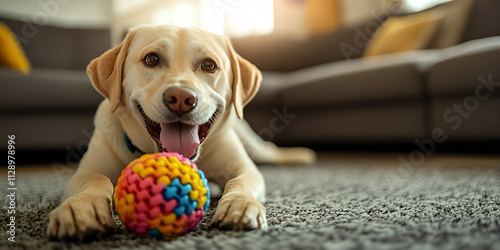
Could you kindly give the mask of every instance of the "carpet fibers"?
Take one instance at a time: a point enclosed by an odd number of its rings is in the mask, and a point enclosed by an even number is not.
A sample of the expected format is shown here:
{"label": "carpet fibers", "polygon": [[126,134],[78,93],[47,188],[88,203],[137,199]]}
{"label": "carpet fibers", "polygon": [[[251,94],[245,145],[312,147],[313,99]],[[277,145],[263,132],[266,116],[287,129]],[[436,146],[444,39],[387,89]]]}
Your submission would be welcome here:
{"label": "carpet fibers", "polygon": [[[322,156],[317,164],[310,166],[259,166],[267,181],[267,207],[269,229],[246,232],[221,231],[207,226],[215,210],[216,199],[212,203],[207,215],[194,231],[184,236],[169,240],[160,240],[138,237],[129,232],[119,223],[115,233],[105,238],[99,238],[89,243],[50,241],[46,240],[47,214],[58,205],[69,175],[52,172],[16,174],[16,187],[15,242],[10,242],[7,225],[10,221],[6,182],[2,181],[2,191],[0,218],[3,233],[0,239],[0,248],[23,249],[111,249],[115,248],[132,249],[153,248],[160,249],[496,249],[500,250],[500,159],[495,157],[433,156],[412,164],[406,162],[407,156],[389,155],[337,154]],[[8,176],[0,175],[5,181]]]}

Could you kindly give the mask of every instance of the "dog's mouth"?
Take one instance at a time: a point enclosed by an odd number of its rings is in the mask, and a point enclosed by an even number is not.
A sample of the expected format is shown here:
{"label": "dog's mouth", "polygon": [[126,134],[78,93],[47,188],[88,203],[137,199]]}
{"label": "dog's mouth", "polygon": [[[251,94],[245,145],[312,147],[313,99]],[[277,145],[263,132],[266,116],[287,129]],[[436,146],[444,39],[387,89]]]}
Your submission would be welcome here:
{"label": "dog's mouth", "polygon": [[141,106],[137,103],[137,107],[144,120],[147,130],[151,137],[156,143],[159,152],[175,152],[180,154],[193,160],[197,157],[199,145],[203,143],[208,135],[215,116],[215,114],[205,123],[198,125],[187,124],[179,121],[170,123],[159,123],[155,122],[148,117]]}

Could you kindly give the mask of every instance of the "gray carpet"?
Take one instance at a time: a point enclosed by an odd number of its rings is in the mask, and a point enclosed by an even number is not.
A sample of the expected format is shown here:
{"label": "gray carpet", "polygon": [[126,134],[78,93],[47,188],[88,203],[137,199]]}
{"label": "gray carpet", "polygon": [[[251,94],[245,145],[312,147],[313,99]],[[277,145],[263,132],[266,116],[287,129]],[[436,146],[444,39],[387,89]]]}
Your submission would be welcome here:
{"label": "gray carpet", "polygon": [[[82,249],[143,248],[186,249],[196,248],[201,249],[500,249],[500,160],[493,158],[489,160],[478,160],[466,158],[454,159],[438,157],[429,157],[424,164],[415,168],[398,169],[397,155],[386,157],[364,157],[336,155],[323,160],[314,166],[260,166],[267,182],[267,202],[269,229],[265,231],[237,232],[220,231],[207,226],[214,211],[214,201],[207,215],[195,231],[173,240],[159,240],[137,237],[130,233],[120,224],[114,235],[88,243],[50,241],[46,240],[47,213],[57,205],[68,177],[58,178],[48,174],[17,176],[17,186],[16,243],[8,243],[5,226],[8,222],[6,196],[2,194],[0,217],[3,232],[0,241],[0,246],[15,249],[59,249],[63,248]],[[2,179],[2,191],[7,189]]]}

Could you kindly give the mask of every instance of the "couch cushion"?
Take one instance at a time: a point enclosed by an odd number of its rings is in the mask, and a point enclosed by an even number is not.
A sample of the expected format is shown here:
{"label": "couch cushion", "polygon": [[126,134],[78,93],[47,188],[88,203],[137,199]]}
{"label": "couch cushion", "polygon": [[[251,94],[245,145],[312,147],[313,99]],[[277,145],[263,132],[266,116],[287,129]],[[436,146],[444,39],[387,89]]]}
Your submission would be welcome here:
{"label": "couch cushion", "polygon": [[[471,101],[466,97],[440,98],[432,102],[430,116],[432,129],[439,128],[443,130],[445,134],[449,137],[448,141],[479,141],[500,140],[500,96],[496,94],[496,97],[490,96],[490,98],[478,101]],[[456,109],[458,104],[462,108]]]}
{"label": "couch cushion", "polygon": [[286,79],[289,86],[280,93],[280,101],[287,105],[293,106],[355,104],[370,102],[389,102],[397,100],[420,100],[423,96],[423,88],[422,73],[440,58],[440,51],[430,50],[426,51],[418,51],[406,52],[376,57],[326,64],[290,73]]}
{"label": "couch cushion", "polygon": [[39,25],[0,17],[0,22],[6,23],[16,35],[33,67],[68,69],[85,69],[88,64],[92,59],[97,57],[110,48],[110,34],[109,30],[101,29],[68,29],[56,27]]}
{"label": "couch cushion", "polygon": [[500,36],[495,37],[484,38],[457,45],[443,50],[444,57],[441,61],[430,68],[427,76],[428,88],[431,96],[452,96],[473,95],[477,87],[484,81],[489,81],[490,75],[493,81],[500,82]]}
{"label": "couch cushion", "polygon": [[[7,114],[3,113],[1,117],[0,130],[6,134],[12,134],[16,135],[16,150],[71,150],[67,153],[74,153],[75,148],[79,154],[83,154],[85,151],[93,131],[93,119],[94,115],[92,112],[84,113],[73,112],[72,113],[49,114],[36,112],[29,112]],[[8,149],[6,144],[0,147],[3,150]]]}
{"label": "couch cushion", "polygon": [[263,106],[270,106],[275,105],[276,101],[275,97],[284,89],[288,87],[288,83],[289,82],[285,81],[287,73],[268,72],[262,72],[263,77],[261,85],[259,90],[257,94],[254,98],[248,105],[249,106],[244,109]]}
{"label": "couch cushion", "polygon": [[469,17],[469,21],[465,32],[463,38],[463,42],[477,39],[482,38],[494,36],[500,36],[500,0],[475,0]]}
{"label": "couch cushion", "polygon": [[438,29],[430,44],[429,43],[429,48],[438,49],[449,47],[458,44],[462,42],[462,40],[474,1],[475,0],[455,0],[442,5],[435,7],[444,13],[444,15],[440,21]]}
{"label": "couch cushion", "polygon": [[291,119],[282,130],[278,130],[273,134],[273,138],[265,138],[271,133],[265,133],[278,125],[272,124],[268,121],[264,129],[255,127],[258,134],[265,139],[271,139],[282,142],[299,142],[308,144],[323,143],[344,143],[351,142],[363,143],[376,142],[380,143],[389,142],[411,142],[418,138],[423,138],[427,137],[425,129],[425,106],[421,103],[399,103],[396,105],[388,103],[383,105],[360,106],[344,108],[339,108],[333,107],[321,109],[297,110],[290,108],[287,111],[289,115],[294,115],[294,119]]}
{"label": "couch cushion", "polygon": [[401,17],[391,17],[382,24],[370,40],[366,49],[363,55],[365,57],[375,56],[383,54],[412,50],[426,49],[437,29],[439,22],[443,15],[441,11],[437,9]]}
{"label": "couch cushion", "polygon": [[[349,28],[343,28],[330,34],[321,35],[317,35],[307,39],[296,39],[274,35],[260,36],[240,38],[232,38],[232,42],[235,49],[240,55],[256,65],[260,69],[264,71],[291,71],[320,64],[346,59],[344,54],[340,45],[343,42],[351,43],[356,34],[356,30]],[[360,52],[357,58],[362,54]]]}
{"label": "couch cushion", "polygon": [[85,71],[75,70],[62,70],[34,68],[29,75],[23,75],[15,71],[4,68],[0,70],[0,84],[2,91],[2,98],[0,98],[0,109],[4,112],[15,112],[25,110],[56,111],[89,110],[94,111],[99,103],[103,98],[95,91]]}
{"label": "couch cushion", "polygon": [[263,36],[259,36],[240,38],[231,38],[232,42],[235,49],[239,54],[253,63],[263,71],[280,71],[284,72],[296,70],[336,61],[342,61],[348,59],[353,59],[361,57],[367,43],[372,35],[379,26],[387,17],[387,13],[382,13],[356,25],[341,27],[337,30],[328,34],[316,35],[304,40],[298,40],[274,34]]}

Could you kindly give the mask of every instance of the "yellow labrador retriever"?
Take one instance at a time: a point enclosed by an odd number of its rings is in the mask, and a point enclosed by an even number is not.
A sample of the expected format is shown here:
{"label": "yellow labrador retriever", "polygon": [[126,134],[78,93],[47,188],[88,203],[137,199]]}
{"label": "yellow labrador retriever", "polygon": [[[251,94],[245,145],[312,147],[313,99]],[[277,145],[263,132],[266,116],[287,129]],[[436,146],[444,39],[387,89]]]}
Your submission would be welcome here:
{"label": "yellow labrador retriever", "polygon": [[[94,86],[106,99],[100,104],[95,117],[95,130],[86,153],[82,159],[76,172],[67,185],[62,204],[50,213],[47,233],[50,238],[86,240],[98,235],[112,232],[115,225],[112,215],[111,204],[113,188],[122,170],[129,162],[142,154],[163,151],[177,152],[196,161],[209,180],[215,180],[224,190],[211,224],[222,229],[244,230],[266,228],[266,209],[262,204],[265,198],[265,186],[263,177],[254,163],[309,163],[315,160],[315,153],[305,148],[280,148],[259,138],[243,119],[243,107],[254,97],[260,87],[261,73],[257,68],[235,52],[227,37],[212,34],[199,29],[144,25],[131,30],[122,43],[92,61],[86,69]],[[258,152],[249,156],[247,151]]]}

